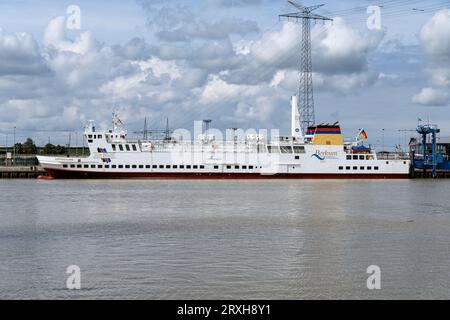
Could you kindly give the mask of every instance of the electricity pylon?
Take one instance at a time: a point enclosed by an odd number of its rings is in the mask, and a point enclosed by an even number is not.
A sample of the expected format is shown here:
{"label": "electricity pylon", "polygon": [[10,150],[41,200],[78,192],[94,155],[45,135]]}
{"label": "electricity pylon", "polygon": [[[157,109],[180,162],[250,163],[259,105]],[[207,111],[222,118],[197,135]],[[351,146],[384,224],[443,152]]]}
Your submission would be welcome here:
{"label": "electricity pylon", "polygon": [[301,54],[300,75],[298,98],[298,109],[300,117],[300,124],[303,135],[304,135],[308,127],[314,125],[315,121],[313,89],[312,69],[311,48],[311,20],[332,21],[334,20],[311,12],[323,6],[324,4],[307,7],[294,2],[295,1],[288,0],[288,2],[300,11],[298,12],[279,15],[280,18],[287,18],[287,20],[294,19],[297,23],[300,19],[302,23]]}

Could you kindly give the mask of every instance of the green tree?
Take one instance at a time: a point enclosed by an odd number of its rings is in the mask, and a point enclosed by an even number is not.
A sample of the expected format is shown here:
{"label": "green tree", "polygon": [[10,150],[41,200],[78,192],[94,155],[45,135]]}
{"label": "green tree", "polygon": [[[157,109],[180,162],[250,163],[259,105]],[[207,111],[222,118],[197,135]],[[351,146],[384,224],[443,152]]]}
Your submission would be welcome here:
{"label": "green tree", "polygon": [[15,153],[18,154],[22,154],[23,152],[23,145],[20,143],[16,143],[14,147]]}
{"label": "green tree", "polygon": [[59,145],[58,144],[55,148],[56,155],[57,154],[66,154],[67,152],[67,151],[66,147]]}
{"label": "green tree", "polygon": [[55,146],[53,144],[49,143],[48,143],[44,146],[43,151],[43,153],[46,154],[54,154],[55,152]]}
{"label": "green tree", "polygon": [[65,147],[64,146],[58,145],[56,146],[50,143],[49,143],[45,145],[42,151],[43,154],[50,154],[48,155],[55,154],[65,154],[67,151]]}
{"label": "green tree", "polygon": [[37,152],[37,148],[32,139],[31,138],[27,138],[25,142],[22,145],[23,153],[28,154],[36,154]]}

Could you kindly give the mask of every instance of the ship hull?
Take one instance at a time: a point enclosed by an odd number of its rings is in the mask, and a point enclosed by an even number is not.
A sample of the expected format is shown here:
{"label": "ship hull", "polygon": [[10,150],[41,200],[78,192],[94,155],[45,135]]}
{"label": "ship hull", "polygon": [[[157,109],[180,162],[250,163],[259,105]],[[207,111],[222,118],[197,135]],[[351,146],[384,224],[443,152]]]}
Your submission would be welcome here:
{"label": "ship hull", "polygon": [[250,180],[265,179],[408,179],[410,174],[392,173],[373,173],[369,174],[355,173],[344,174],[334,173],[283,173],[271,174],[249,173],[200,173],[194,172],[190,173],[182,172],[109,172],[79,171],[51,169],[45,169],[50,177],[60,179],[156,179],[191,180],[205,180],[209,179],[214,180],[237,179],[246,179]]}

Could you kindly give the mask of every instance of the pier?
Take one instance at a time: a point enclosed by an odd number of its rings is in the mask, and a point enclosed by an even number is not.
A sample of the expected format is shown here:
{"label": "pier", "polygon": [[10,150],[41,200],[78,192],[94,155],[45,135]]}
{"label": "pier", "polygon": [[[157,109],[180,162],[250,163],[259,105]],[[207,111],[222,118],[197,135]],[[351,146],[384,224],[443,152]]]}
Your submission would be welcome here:
{"label": "pier", "polygon": [[45,175],[45,172],[40,165],[35,165],[33,166],[0,166],[0,177],[3,179],[11,179],[15,178],[30,179],[34,179],[38,177],[40,175]]}
{"label": "pier", "polygon": [[411,172],[411,178],[446,178],[450,178],[450,171],[446,170],[438,170],[434,171],[431,169],[426,169],[425,171],[422,169],[413,168]]}

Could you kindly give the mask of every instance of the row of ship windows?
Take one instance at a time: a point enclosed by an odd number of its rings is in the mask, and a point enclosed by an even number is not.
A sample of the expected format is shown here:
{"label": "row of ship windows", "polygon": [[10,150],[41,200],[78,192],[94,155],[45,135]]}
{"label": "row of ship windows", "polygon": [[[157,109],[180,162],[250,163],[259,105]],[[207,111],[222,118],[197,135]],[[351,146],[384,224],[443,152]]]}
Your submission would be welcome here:
{"label": "row of ship windows", "polygon": [[[287,146],[267,146],[269,154],[270,153],[305,153],[305,151],[304,146],[293,146],[295,147]],[[120,151],[131,151],[137,151],[137,147],[135,144],[131,144],[131,149],[129,144],[123,144],[125,145],[119,144],[112,144],[111,146],[113,151],[117,151],[117,147]]]}
{"label": "row of ship windows", "polygon": [[268,153],[305,153],[305,147],[303,146],[292,146],[294,147],[288,146],[274,146],[268,145],[267,147]]}
{"label": "row of ship windows", "polygon": [[[106,169],[110,168],[114,169],[118,168],[121,169],[125,168],[126,169],[138,169],[136,168],[142,169],[146,168],[147,169],[178,169],[205,169],[205,165],[144,165],[92,165],[70,164],[72,165],[63,164],[63,168],[68,168],[70,165],[70,168],[89,168],[93,169],[97,168],[101,169],[105,168]],[[241,169],[245,170],[249,169],[252,170],[259,167],[250,165],[249,166],[245,165],[240,166],[238,165],[232,166],[227,164],[226,169]],[[214,165],[214,169],[219,169],[219,165]]]}
{"label": "row of ship windows", "polygon": [[348,160],[375,160],[375,157],[372,155],[347,155],[346,158]]}
{"label": "row of ship windows", "polygon": [[[371,166],[363,167],[365,166],[361,166],[360,165],[359,170],[368,170],[368,171],[372,170],[372,168]],[[358,170],[358,167],[356,166],[350,167],[352,166],[347,166],[346,165],[345,170]],[[380,167],[377,166],[373,167],[373,170],[379,170],[379,168]],[[344,170],[344,168],[345,167],[341,166],[340,165],[339,170]]]}
{"label": "row of ship windows", "polygon": [[102,139],[102,135],[101,134],[97,135],[90,135],[92,134],[88,135],[88,139],[93,139],[91,138],[96,139],[99,138],[97,139]]}
{"label": "row of ship windows", "polygon": [[[123,144],[119,144],[117,145],[120,151],[124,151],[124,145],[126,150],[127,151],[131,151],[130,146],[129,144],[121,145]],[[137,151],[137,148],[135,144],[131,144],[131,147],[133,151]],[[116,148],[116,144],[112,144],[111,147],[112,145],[112,150],[115,151],[116,151],[117,147]]]}
{"label": "row of ship windows", "polygon": [[102,135],[100,134],[98,135],[90,135],[86,136],[88,137],[88,143],[93,143],[93,139],[102,139]]}

